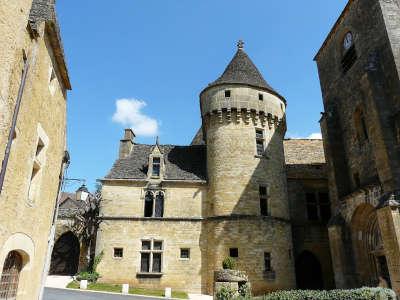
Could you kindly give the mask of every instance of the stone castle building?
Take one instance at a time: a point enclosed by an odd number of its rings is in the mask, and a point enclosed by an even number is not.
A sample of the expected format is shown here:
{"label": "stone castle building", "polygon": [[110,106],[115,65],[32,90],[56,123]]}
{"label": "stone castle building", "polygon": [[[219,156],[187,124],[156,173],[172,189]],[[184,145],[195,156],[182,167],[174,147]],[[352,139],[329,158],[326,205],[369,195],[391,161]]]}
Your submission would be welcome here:
{"label": "stone castle building", "polygon": [[350,0],[315,57],[318,67],[325,111],[321,119],[321,125],[327,164],[330,196],[334,216],[329,223],[329,236],[335,280],[337,288],[347,288],[365,285],[374,285],[378,282],[391,286],[399,295],[400,291],[400,223],[399,208],[400,168],[400,83],[399,79],[400,63],[400,4],[398,0]]}
{"label": "stone castle building", "polygon": [[326,223],[330,217],[327,175],[321,140],[284,140],[286,129],[286,100],[266,82],[243,48],[243,43],[239,41],[237,52],[221,76],[205,88],[200,95],[202,126],[190,146],[162,145],[157,141],[153,146],[135,143],[133,130],[127,129],[120,143],[119,156],[109,173],[101,180],[103,199],[101,211],[104,220],[98,233],[97,252],[104,251],[104,256],[98,268],[104,282],[130,283],[134,286],[156,288],[171,287],[176,290],[212,294],[214,285],[214,271],[221,269],[225,257],[233,257],[237,263],[237,268],[246,272],[256,295],[273,290],[294,288],[298,286],[305,288],[330,288],[334,286]]}
{"label": "stone castle building", "polygon": [[49,246],[50,229],[53,223],[53,214],[65,161],[66,137],[66,92],[71,88],[53,3],[51,0],[13,0],[0,2],[0,158],[1,162],[0,179],[0,263],[1,268],[0,287],[0,299],[38,299],[45,274],[46,256]]}

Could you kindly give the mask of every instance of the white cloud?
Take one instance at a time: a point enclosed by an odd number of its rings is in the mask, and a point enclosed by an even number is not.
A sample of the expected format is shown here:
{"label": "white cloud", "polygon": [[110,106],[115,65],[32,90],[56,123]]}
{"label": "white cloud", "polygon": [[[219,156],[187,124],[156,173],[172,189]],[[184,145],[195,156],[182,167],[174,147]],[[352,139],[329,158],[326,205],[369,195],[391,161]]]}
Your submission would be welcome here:
{"label": "white cloud", "polygon": [[287,138],[294,139],[322,139],[322,134],[318,132],[314,133],[311,134],[305,137],[297,134],[293,134],[288,132],[286,136]]}
{"label": "white cloud", "polygon": [[313,133],[311,134],[306,138],[311,139],[322,139],[322,134],[320,133]]}
{"label": "white cloud", "polygon": [[147,136],[155,136],[158,134],[159,126],[159,122],[155,119],[148,116],[143,113],[142,109],[147,105],[145,101],[141,100],[133,99],[117,99],[116,102],[116,111],[112,118],[113,121],[122,125],[132,128],[136,135]]}

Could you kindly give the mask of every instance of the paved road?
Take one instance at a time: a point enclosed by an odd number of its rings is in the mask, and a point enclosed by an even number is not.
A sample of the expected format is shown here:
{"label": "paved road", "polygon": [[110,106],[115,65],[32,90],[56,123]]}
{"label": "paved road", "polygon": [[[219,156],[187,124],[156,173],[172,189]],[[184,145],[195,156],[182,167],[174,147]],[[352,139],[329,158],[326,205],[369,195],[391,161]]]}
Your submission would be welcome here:
{"label": "paved road", "polygon": [[116,295],[100,293],[85,292],[73,290],[60,289],[50,288],[45,288],[43,300],[159,300],[159,298],[142,297],[140,296]]}

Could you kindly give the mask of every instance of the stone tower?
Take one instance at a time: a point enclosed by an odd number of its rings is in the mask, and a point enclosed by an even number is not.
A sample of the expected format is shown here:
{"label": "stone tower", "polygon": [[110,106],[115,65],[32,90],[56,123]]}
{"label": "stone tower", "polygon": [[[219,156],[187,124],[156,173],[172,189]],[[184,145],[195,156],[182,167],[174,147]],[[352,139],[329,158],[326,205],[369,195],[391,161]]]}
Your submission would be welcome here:
{"label": "stone tower", "polygon": [[238,268],[247,272],[255,293],[271,290],[295,287],[293,262],[291,257],[292,245],[284,161],[283,140],[286,129],[285,118],[286,100],[269,86],[243,49],[243,42],[239,40],[237,52],[221,77],[207,86],[200,94],[200,99],[203,133],[207,148],[207,162],[209,213],[207,225],[208,241],[208,256],[209,288],[212,288],[213,271],[221,268],[222,260],[228,256],[236,257]]}
{"label": "stone tower", "polygon": [[382,282],[390,286],[398,293],[400,292],[400,246],[400,215],[399,211],[400,167],[399,147],[400,143],[400,83],[399,79],[400,63],[400,37],[398,33],[400,26],[400,6],[398,1],[376,0],[350,0],[315,57],[318,67],[325,112],[320,120],[328,169],[330,197],[335,215],[329,224],[329,236],[336,284],[337,288],[349,288],[372,285]]}

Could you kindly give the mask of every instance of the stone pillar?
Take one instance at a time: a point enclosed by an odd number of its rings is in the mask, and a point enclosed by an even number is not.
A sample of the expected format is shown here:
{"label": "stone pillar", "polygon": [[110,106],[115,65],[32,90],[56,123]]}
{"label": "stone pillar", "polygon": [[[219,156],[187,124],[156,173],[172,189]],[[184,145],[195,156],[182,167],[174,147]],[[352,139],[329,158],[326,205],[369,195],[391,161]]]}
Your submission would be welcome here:
{"label": "stone pillar", "polygon": [[378,221],[383,243],[385,255],[387,261],[392,288],[396,293],[398,295],[400,295],[400,224],[399,203],[394,200],[389,200],[381,206],[377,211]]}
{"label": "stone pillar", "polygon": [[328,232],[332,261],[332,267],[334,274],[336,288],[341,289],[353,288],[358,286],[357,276],[355,272],[354,258],[353,257],[351,236],[346,227],[345,221],[340,214],[333,217],[328,228]]}

